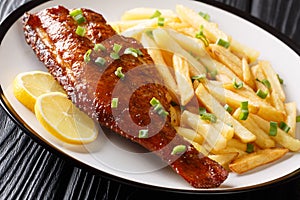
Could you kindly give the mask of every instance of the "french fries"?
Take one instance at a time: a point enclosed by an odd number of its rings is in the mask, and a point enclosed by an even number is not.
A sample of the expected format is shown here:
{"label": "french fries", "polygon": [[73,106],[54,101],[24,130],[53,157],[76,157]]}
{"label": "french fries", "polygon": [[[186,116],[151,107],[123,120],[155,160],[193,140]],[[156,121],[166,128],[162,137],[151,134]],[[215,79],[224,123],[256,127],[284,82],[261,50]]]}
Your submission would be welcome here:
{"label": "french fries", "polygon": [[[156,65],[156,69],[163,79],[166,86],[171,92],[173,105],[169,108],[172,127],[176,129],[177,133],[191,143],[198,151],[219,163],[228,170],[240,174],[244,173],[266,164],[273,163],[282,157],[288,152],[300,152],[300,140],[297,139],[296,126],[297,106],[296,102],[286,102],[286,95],[277,74],[269,61],[259,60],[259,52],[239,42],[221,30],[217,24],[206,19],[193,10],[182,5],[177,5],[175,11],[166,9],[146,8],[137,8],[125,12],[120,21],[110,23],[117,31],[126,36],[132,36],[139,40],[148,50]],[[270,122],[280,124],[284,122],[287,126],[286,132],[277,126],[276,135],[270,135]],[[221,38],[230,45],[226,47],[216,42]],[[215,119],[202,118],[204,114],[211,114]],[[247,110],[242,110],[241,102],[247,102]],[[205,113],[197,112],[199,108],[205,108]],[[246,118],[241,118],[241,114],[247,111]],[[159,18],[163,18],[163,23],[159,23]],[[195,100],[200,105],[195,105]],[[240,88],[235,87],[240,84]]]}
{"label": "french fries", "polygon": [[250,154],[245,155],[235,160],[231,163],[229,164],[229,168],[234,172],[240,174],[260,166],[267,164],[276,160],[280,158],[288,152],[288,149],[280,148],[277,148],[273,149],[269,149],[259,150]]}

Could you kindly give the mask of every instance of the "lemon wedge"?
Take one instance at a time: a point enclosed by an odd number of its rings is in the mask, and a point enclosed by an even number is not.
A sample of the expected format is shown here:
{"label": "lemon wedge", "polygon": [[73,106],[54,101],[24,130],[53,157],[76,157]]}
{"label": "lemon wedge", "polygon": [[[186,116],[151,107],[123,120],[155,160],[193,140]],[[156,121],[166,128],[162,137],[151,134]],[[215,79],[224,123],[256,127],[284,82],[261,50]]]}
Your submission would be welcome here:
{"label": "lemon wedge", "polygon": [[62,87],[49,73],[41,71],[32,71],[28,72],[24,72],[17,75],[14,80],[13,87],[13,91],[16,98],[25,106],[33,112],[34,111],[34,107],[37,97],[43,94],[51,92],[60,92],[65,93],[65,92]]}
{"label": "lemon wedge", "polygon": [[51,92],[49,93],[43,94],[38,97],[34,108],[36,117],[46,130],[59,139],[66,142],[76,144],[81,144],[88,143],[94,141],[97,137],[98,132],[96,126],[94,122],[91,118],[81,111],[71,102],[66,95],[59,92]]}

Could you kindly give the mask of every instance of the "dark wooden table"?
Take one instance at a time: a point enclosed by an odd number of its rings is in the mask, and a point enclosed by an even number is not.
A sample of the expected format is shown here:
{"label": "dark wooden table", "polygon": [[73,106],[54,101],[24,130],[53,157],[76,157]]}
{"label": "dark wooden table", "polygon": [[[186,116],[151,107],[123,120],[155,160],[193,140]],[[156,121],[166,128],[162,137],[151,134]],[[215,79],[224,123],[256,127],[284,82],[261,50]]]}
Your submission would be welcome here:
{"label": "dark wooden table", "polygon": [[[8,116],[0,105],[0,200],[21,199],[119,199],[148,199],[161,198],[165,196],[169,199],[212,199],[216,200],[221,199],[249,200],[258,199],[300,199],[300,177],[296,177],[286,182],[257,190],[249,191],[241,193],[229,194],[222,194],[211,196],[197,196],[193,195],[168,193],[161,191],[155,191],[126,184],[105,178],[93,173],[80,168],[78,165],[68,158],[56,155],[52,150],[41,144],[24,133]],[[283,34],[291,40],[299,49],[300,43],[300,0],[295,0],[205,0],[208,2],[214,2],[219,5],[224,4],[232,7],[234,12],[242,13],[252,16],[254,20],[258,20],[276,29],[277,32]],[[0,0],[0,23],[16,8],[31,0]]]}

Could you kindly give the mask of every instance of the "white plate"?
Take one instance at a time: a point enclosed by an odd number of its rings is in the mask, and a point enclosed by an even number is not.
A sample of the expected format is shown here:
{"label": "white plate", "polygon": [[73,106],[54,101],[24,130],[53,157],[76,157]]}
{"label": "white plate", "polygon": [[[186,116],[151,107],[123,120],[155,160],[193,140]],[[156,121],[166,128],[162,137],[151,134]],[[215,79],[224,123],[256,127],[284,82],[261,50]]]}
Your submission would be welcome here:
{"label": "white plate", "polygon": [[[42,140],[55,149],[95,169],[133,183],[143,184],[158,187],[162,189],[171,189],[177,191],[209,192],[218,191],[237,191],[261,186],[279,181],[291,176],[299,172],[300,164],[300,153],[289,153],[282,159],[271,165],[264,166],[243,175],[238,175],[231,173],[226,181],[218,188],[206,190],[207,189],[196,189],[192,187],[156,157],[138,146],[120,137],[116,134],[107,134],[100,133],[98,139],[91,144],[79,147],[65,144],[59,141],[43,129],[36,119],[34,115],[18,102],[12,94],[12,82],[14,78],[18,73],[32,70],[46,70],[42,63],[40,63],[30,47],[26,44],[23,35],[21,19],[18,19],[11,27],[3,39],[0,49],[0,77],[1,85],[7,103],[3,104],[12,112],[18,113],[12,116],[23,123]],[[296,101],[299,109],[300,107],[300,94],[297,89],[300,83],[299,75],[300,69],[300,60],[299,55],[277,38],[255,25],[245,20],[230,13],[203,3],[184,0],[127,0],[126,2],[118,0],[103,1],[87,0],[83,1],[79,0],[58,0],[45,3],[33,9],[32,12],[48,7],[60,4],[69,8],[84,7],[90,8],[103,14],[108,21],[114,21],[118,20],[123,12],[128,9],[136,7],[152,7],[174,9],[176,4],[183,4],[197,11],[201,11],[209,13],[213,21],[219,24],[220,28],[238,41],[260,51],[261,53],[260,59],[269,60],[275,69],[285,81],[285,90],[287,94],[287,101]]]}

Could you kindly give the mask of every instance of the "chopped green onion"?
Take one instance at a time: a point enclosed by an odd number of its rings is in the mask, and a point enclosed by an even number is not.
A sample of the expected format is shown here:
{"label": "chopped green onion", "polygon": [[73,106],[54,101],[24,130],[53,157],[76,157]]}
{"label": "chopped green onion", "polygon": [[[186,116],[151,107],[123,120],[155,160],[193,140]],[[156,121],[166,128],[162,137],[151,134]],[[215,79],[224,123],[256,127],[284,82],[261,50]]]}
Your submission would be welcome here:
{"label": "chopped green onion", "polygon": [[260,89],[258,89],[257,93],[256,91],[257,96],[258,96],[263,99],[265,99],[268,95],[268,91],[265,92]]}
{"label": "chopped green onion", "polygon": [[245,102],[241,102],[241,112],[239,116],[240,121],[241,120],[245,120],[247,119],[249,114],[248,105],[248,101],[243,101]]}
{"label": "chopped green onion", "polygon": [[173,155],[180,154],[185,152],[187,147],[185,146],[187,145],[178,145],[174,147],[171,153],[171,155]]}
{"label": "chopped green onion", "polygon": [[246,152],[248,153],[252,153],[254,150],[254,145],[251,143],[247,143],[247,147]]}
{"label": "chopped green onion", "polygon": [[232,84],[233,82],[233,87],[236,89],[241,89],[243,86],[243,82],[238,83],[236,82],[236,78],[233,78]]}
{"label": "chopped green onion", "polygon": [[298,116],[297,115],[296,120],[297,123],[300,122],[300,116]]}
{"label": "chopped green onion", "polygon": [[206,113],[207,113],[206,108],[202,107],[199,107],[199,114],[200,116]]}
{"label": "chopped green onion", "polygon": [[151,106],[153,107],[155,112],[159,114],[157,115],[163,116],[161,117],[165,117],[170,114],[166,111],[165,110],[163,106],[161,104],[159,100],[157,100],[154,96],[150,101]]}
{"label": "chopped green onion", "polygon": [[287,133],[289,132],[290,128],[285,122],[281,121],[279,124],[279,128]]}
{"label": "chopped green onion", "polygon": [[208,72],[208,75],[211,77],[209,78],[215,80],[218,73],[218,72],[215,68],[215,70]]}
{"label": "chopped green onion", "polygon": [[113,50],[115,53],[119,53],[122,47],[123,46],[116,43],[115,42],[113,46]]}
{"label": "chopped green onion", "polygon": [[200,80],[198,81],[206,80],[206,74],[199,74],[201,75],[192,76],[191,79],[194,80]]}
{"label": "chopped green onion", "polygon": [[232,113],[233,109],[232,107],[231,107],[227,104],[225,104],[224,107],[227,112]]}
{"label": "chopped green onion", "polygon": [[269,135],[272,136],[276,136],[277,134],[277,129],[278,125],[277,122],[275,122],[271,121],[270,124]]}
{"label": "chopped green onion", "polygon": [[217,118],[216,115],[215,115],[211,113],[205,113],[201,115],[200,114],[200,118],[203,120],[209,121],[213,123],[216,123],[217,122]]}
{"label": "chopped green onion", "polygon": [[164,22],[165,18],[161,17],[158,17],[158,20],[157,25],[160,26],[164,26]]}
{"label": "chopped green onion", "polygon": [[151,106],[155,106],[159,104],[160,104],[159,100],[157,100],[154,96],[150,101]]}
{"label": "chopped green onion", "polygon": [[149,18],[152,19],[158,17],[160,17],[162,13],[158,10],[156,10],[152,16]]}
{"label": "chopped green onion", "polygon": [[106,49],[104,45],[99,43],[97,44],[95,44],[94,49],[94,51],[99,51],[97,50],[105,51]]}
{"label": "chopped green onion", "polygon": [[196,38],[201,40],[204,44],[206,47],[210,44],[209,43],[206,37],[203,32],[204,27],[203,26],[203,25],[200,26],[200,30],[195,36]]}
{"label": "chopped green onion", "polygon": [[100,66],[104,66],[106,62],[106,60],[102,57],[97,57],[95,61],[96,64]]}
{"label": "chopped green onion", "polygon": [[210,21],[210,15],[206,13],[204,13],[200,11],[198,14],[202,17],[207,21]]}
{"label": "chopped green onion", "polygon": [[120,78],[122,79],[126,76],[125,75],[122,71],[122,67],[118,67],[116,71],[115,70],[115,75]]}
{"label": "chopped green onion", "polygon": [[85,28],[81,26],[77,26],[76,33],[78,35],[82,37],[84,37],[86,33],[86,29]]}
{"label": "chopped green onion", "polygon": [[77,23],[78,24],[84,23],[86,21],[85,17],[81,14],[79,14],[73,17],[73,18]]}
{"label": "chopped green onion", "polygon": [[84,62],[86,62],[86,63],[90,62],[90,55],[92,51],[90,48],[84,55]]}
{"label": "chopped green onion", "polygon": [[216,123],[217,122],[217,118],[214,114],[210,113],[207,113],[206,109],[202,107],[199,107],[199,114],[201,119],[204,120],[209,121],[213,123]]}
{"label": "chopped green onion", "polygon": [[216,43],[216,44],[221,46],[225,48],[229,48],[230,44],[228,41],[224,40],[221,38],[219,38]]}
{"label": "chopped green onion", "polygon": [[111,52],[110,55],[111,58],[116,60],[120,58],[119,54],[115,52]]}
{"label": "chopped green onion", "polygon": [[116,98],[113,98],[111,104],[111,108],[117,108],[118,106],[118,100],[120,99]]}
{"label": "chopped green onion", "polygon": [[141,129],[143,130],[139,130],[139,134],[138,137],[141,138],[148,138],[149,137],[148,132],[149,132],[148,129]]}
{"label": "chopped green onion", "polygon": [[271,89],[271,85],[269,81],[266,79],[264,79],[260,82],[267,87],[269,89]]}
{"label": "chopped green onion", "polygon": [[80,9],[75,9],[71,11],[70,10],[69,15],[72,17],[74,17],[80,14],[82,14],[82,10]]}
{"label": "chopped green onion", "polygon": [[126,48],[124,52],[124,54],[130,54],[134,56],[135,57],[141,56],[144,54],[138,49],[137,49],[130,47],[132,48]]}
{"label": "chopped green onion", "polygon": [[281,85],[282,83],[283,85],[284,81],[279,75],[278,73],[277,75],[278,79]]}

